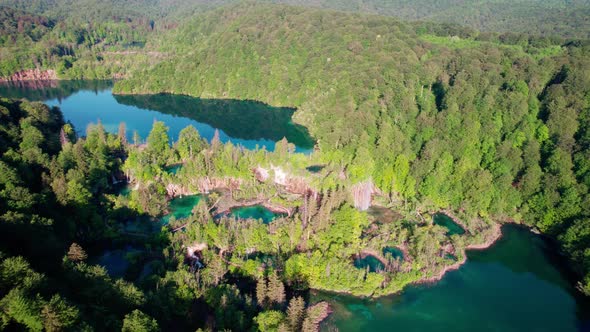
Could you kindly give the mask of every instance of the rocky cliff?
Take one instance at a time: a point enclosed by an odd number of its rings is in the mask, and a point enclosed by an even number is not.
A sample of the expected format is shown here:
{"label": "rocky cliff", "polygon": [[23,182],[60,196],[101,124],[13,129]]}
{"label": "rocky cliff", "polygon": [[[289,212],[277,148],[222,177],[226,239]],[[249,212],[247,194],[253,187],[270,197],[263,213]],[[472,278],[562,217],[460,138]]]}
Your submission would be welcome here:
{"label": "rocky cliff", "polygon": [[11,82],[34,81],[45,81],[56,80],[58,79],[57,74],[54,70],[42,70],[38,69],[33,69],[25,70],[15,73],[11,76],[7,77],[0,77],[0,82]]}

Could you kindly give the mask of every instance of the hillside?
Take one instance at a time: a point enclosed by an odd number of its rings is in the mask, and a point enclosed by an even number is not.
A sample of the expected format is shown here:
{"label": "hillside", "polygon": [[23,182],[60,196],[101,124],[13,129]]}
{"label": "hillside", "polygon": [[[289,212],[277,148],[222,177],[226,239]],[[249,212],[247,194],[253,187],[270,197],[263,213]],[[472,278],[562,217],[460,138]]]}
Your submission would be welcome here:
{"label": "hillside", "polygon": [[[440,1],[420,0],[415,1],[399,0],[259,0],[259,2],[294,5],[304,7],[311,7],[398,17],[405,20],[417,20],[458,24],[484,31],[525,33],[566,38],[575,38],[588,39],[590,35],[590,2],[586,0],[565,1],[561,0],[519,0],[515,1],[503,0],[444,0]],[[244,2],[239,0],[192,1],[188,0],[136,0],[130,1],[112,0],[104,1],[84,0],[80,1],[64,0],[1,0],[0,5],[54,18],[64,19],[72,17],[91,21],[109,20],[119,17],[145,17],[153,20],[164,19],[178,21],[193,14],[229,4]]]}
{"label": "hillside", "polygon": [[546,1],[538,0],[520,0],[516,1],[504,0],[481,1],[475,0],[445,0],[439,1],[419,0],[415,1],[401,0],[372,0],[350,1],[328,0],[287,0],[278,2],[307,6],[312,6],[383,15],[393,16],[407,20],[419,20],[463,25],[483,31],[508,32],[517,32],[569,38],[577,38],[588,39],[590,35],[590,3],[586,0],[569,1],[555,0]]}
{"label": "hillside", "polygon": [[412,202],[418,211],[444,209],[460,210],[467,219],[519,220],[557,236],[589,215],[582,202],[588,201],[587,145],[589,76],[585,74],[589,67],[587,48],[548,46],[536,47],[529,40],[527,46],[504,44],[500,41],[422,34],[405,24],[389,18],[279,6],[263,6],[247,4],[218,10],[200,17],[162,37],[161,52],[173,52],[171,60],[133,74],[129,80],[118,82],[114,89],[120,93],[170,92],[208,98],[255,99],[279,106],[297,107],[296,119],[307,126],[317,139],[325,161],[340,165],[347,170],[350,182],[372,181],[395,202]]}
{"label": "hillside", "polygon": [[[154,58],[142,47],[152,39],[154,44],[162,40],[160,34],[177,27],[182,27],[195,16],[223,6],[242,2],[235,0],[196,1],[182,0],[137,0],[129,1],[113,0],[105,1],[37,0],[33,1],[13,0],[0,0],[0,5],[5,16],[3,32],[0,41],[4,41],[0,48],[0,77],[6,78],[23,70],[38,69],[55,71],[58,78],[67,79],[108,79],[125,77],[135,66],[144,67],[166,56],[161,54]],[[404,20],[419,20],[431,28],[436,21],[446,28],[470,30],[469,35],[478,36],[477,30],[485,31],[479,37],[484,38],[501,33],[504,40],[510,39],[512,44],[526,46],[528,37],[519,32],[552,39],[550,43],[563,43],[571,39],[588,39],[590,35],[590,4],[586,1],[556,1],[521,0],[516,2],[500,0],[488,1],[460,1],[456,0],[434,1],[391,1],[371,0],[357,1],[323,0],[260,0],[259,3],[275,3],[296,5],[302,8],[323,8],[344,11],[394,16]],[[33,31],[30,22],[47,22],[47,26],[36,24]],[[19,30],[30,29],[25,35]],[[15,30],[19,21],[21,27]]]}
{"label": "hillside", "polygon": [[[20,88],[47,85],[47,89],[28,91],[29,98],[41,100],[80,97],[71,110],[88,118],[78,124],[57,108],[16,98],[23,95],[9,84],[0,91],[0,330],[67,331],[315,331],[334,328],[325,318],[352,321],[351,330],[371,330],[362,320],[375,321],[389,331],[387,317],[371,314],[376,308],[394,319],[403,318],[412,329],[425,320],[434,330],[507,330],[534,322],[541,329],[574,331],[589,320],[582,294],[590,296],[590,51],[589,41],[568,39],[585,35],[587,1],[485,1],[287,0],[289,4],[251,2],[184,0],[32,1],[0,0],[1,10],[0,78],[19,80],[18,71],[35,68],[35,73],[54,72],[61,78],[117,78],[111,95],[108,82],[19,82]],[[245,147],[225,136],[276,141],[273,149]],[[406,285],[439,281],[449,272],[444,282],[455,292]],[[500,239],[505,248],[490,256],[466,251],[486,249]],[[518,224],[528,240],[519,241],[505,224]],[[383,304],[358,298],[388,296],[403,291]],[[174,120],[191,120],[189,126],[170,132]],[[449,301],[439,302],[417,294],[440,293]],[[445,311],[422,310],[415,302],[427,302]],[[501,294],[511,293],[522,301],[508,305]],[[453,22],[476,27],[510,32],[482,32]],[[541,297],[536,306],[529,306],[531,292]],[[153,128],[140,136],[138,123]],[[553,320],[538,319],[544,309]],[[120,118],[136,110],[145,115]],[[400,17],[376,16],[375,11]],[[102,122],[107,112],[115,118]],[[478,309],[464,312],[465,304]],[[309,153],[296,153],[302,145]]]}

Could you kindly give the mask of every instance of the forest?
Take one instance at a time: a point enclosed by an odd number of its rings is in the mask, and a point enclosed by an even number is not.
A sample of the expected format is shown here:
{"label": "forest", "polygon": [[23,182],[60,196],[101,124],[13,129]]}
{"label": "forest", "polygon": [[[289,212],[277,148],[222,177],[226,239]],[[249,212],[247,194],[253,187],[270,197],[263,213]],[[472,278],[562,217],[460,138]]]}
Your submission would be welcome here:
{"label": "forest", "polygon": [[[21,71],[37,68],[55,71],[57,77],[64,79],[105,79],[126,77],[132,71],[160,61],[167,60],[168,54],[151,52],[143,46],[151,36],[158,35],[192,20],[196,16],[229,4],[244,3],[239,0],[194,1],[186,0],[141,0],[127,1],[115,0],[101,1],[87,0],[81,1],[59,0],[0,0],[0,16],[3,20],[0,29],[0,77],[8,77]],[[262,0],[258,3],[274,3],[394,16],[406,20],[440,23],[454,28],[467,27],[484,32],[484,36],[491,32],[502,33],[506,39],[519,39],[518,33],[547,38],[562,44],[568,41],[587,40],[590,36],[590,24],[587,19],[590,14],[590,4],[586,1],[549,1],[531,0],[509,1],[467,1],[449,0],[432,2],[428,0],[412,1],[397,0],[393,1],[370,0],[356,1],[312,0]]]}
{"label": "forest", "polygon": [[[135,73],[128,79],[117,83],[115,90],[124,93],[170,92],[205,97],[219,96],[259,100],[275,105],[298,107],[294,119],[307,126],[317,140],[322,161],[346,169],[350,183],[372,182],[391,203],[416,211],[454,210],[467,220],[512,220],[533,226],[560,239],[582,271],[587,271],[586,241],[580,230],[588,219],[588,148],[587,144],[589,75],[588,46],[584,43],[557,45],[546,39],[504,39],[500,36],[456,34],[452,31],[408,25],[387,18],[330,12],[319,12],[293,7],[247,5],[235,8],[220,9],[166,35],[162,51],[176,50],[175,61],[168,61]],[[180,80],[174,73],[180,69],[190,74]],[[273,17],[261,24],[262,17]],[[289,48],[288,54],[278,51]]]}
{"label": "forest", "polygon": [[[310,302],[309,291],[320,290],[372,297],[397,293],[409,284],[437,279],[448,269],[465,261],[465,250],[494,242],[503,223],[517,223],[538,231],[557,243],[572,265],[579,290],[590,296],[590,51],[584,1],[520,1],[505,14],[502,0],[478,7],[472,21],[460,21],[461,13],[475,11],[475,1],[442,1],[430,6],[408,1],[285,1],[291,5],[246,2],[139,1],[132,11],[121,1],[34,1],[26,7],[22,1],[0,0],[0,76],[7,77],[26,69],[55,70],[59,79],[118,78],[114,90],[121,102],[135,105],[154,100],[166,109],[166,92],[202,98],[201,103],[221,107],[214,99],[256,100],[282,109],[278,117],[290,116],[312,134],[316,146],[310,155],[295,153],[294,143],[278,137],[273,153],[262,149],[248,150],[218,140],[205,141],[194,127],[186,127],[172,143],[165,123],[155,121],[148,137],[129,139],[123,122],[116,134],[108,133],[99,121],[80,136],[58,109],[2,95],[0,107],[0,330],[121,330],[125,331],[206,330],[316,331],[330,310],[326,302]],[[128,256],[132,264],[122,278],[113,277],[93,259],[106,248],[139,248]],[[258,204],[273,212],[273,221],[251,219],[236,221],[232,209]],[[199,197],[188,217],[176,218],[170,209],[175,199]],[[442,211],[453,219],[460,231],[455,234],[433,221]],[[353,260],[376,256],[380,266],[354,266]],[[372,15],[376,12],[418,21]],[[528,23],[543,19],[543,25]]]}

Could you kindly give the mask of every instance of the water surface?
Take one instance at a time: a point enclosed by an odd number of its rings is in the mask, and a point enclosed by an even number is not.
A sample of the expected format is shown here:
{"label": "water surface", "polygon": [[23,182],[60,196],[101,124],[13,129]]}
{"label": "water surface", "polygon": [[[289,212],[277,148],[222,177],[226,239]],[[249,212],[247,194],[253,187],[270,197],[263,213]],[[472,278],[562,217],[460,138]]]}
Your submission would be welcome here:
{"label": "water surface", "polygon": [[451,218],[445,214],[441,213],[438,213],[433,216],[433,221],[435,225],[438,225],[447,228],[448,232],[445,234],[449,236],[454,235],[461,235],[465,233],[465,230],[459,225]]}
{"label": "water surface", "polygon": [[234,145],[240,145],[248,149],[263,148],[270,151],[274,150],[275,143],[284,137],[296,146],[296,151],[310,153],[314,143],[304,127],[292,123],[291,118],[295,109],[287,108],[273,107],[263,103],[253,101],[200,99],[186,96],[164,94],[133,96],[116,96],[112,94],[112,81],[59,81],[55,82],[37,82],[29,84],[0,84],[0,97],[23,98],[35,101],[41,101],[51,106],[61,107],[65,120],[73,123],[79,135],[84,135],[87,126],[100,120],[108,132],[117,133],[120,122],[126,123],[128,140],[132,142],[134,130],[138,133],[142,141],[146,139],[155,120],[162,121],[170,128],[169,134],[172,141],[176,141],[181,130],[191,124],[199,131],[200,135],[210,141],[213,137],[217,128],[221,142],[231,141]]}
{"label": "water surface", "polygon": [[123,278],[130,264],[130,259],[132,255],[139,254],[141,251],[134,248],[130,246],[128,246],[123,249],[119,249],[107,250],[102,253],[102,255],[97,258],[95,263],[104,267],[107,271],[110,276],[116,278]]}
{"label": "water surface", "polygon": [[268,209],[263,206],[255,205],[256,206],[239,207],[231,210],[230,216],[239,219],[251,219],[262,220],[266,225],[272,221],[276,218],[282,216],[282,214],[278,214],[274,213]]}
{"label": "water surface", "polygon": [[382,262],[375,257],[371,255],[367,255],[364,257],[356,257],[354,260],[354,266],[357,268],[362,269],[366,269],[368,268],[370,272],[372,272],[383,271],[385,267]]}
{"label": "water surface", "polygon": [[175,217],[176,220],[186,218],[191,216],[193,208],[198,204],[201,198],[201,195],[192,195],[188,196],[178,197],[171,200],[168,207],[170,211],[170,213],[164,216],[162,219],[163,224],[168,224],[171,217]]}
{"label": "water surface", "polygon": [[439,282],[431,285],[410,286],[400,294],[375,300],[365,300],[347,296],[322,293],[312,294],[312,301],[327,299],[335,311],[321,327],[327,331],[336,327],[341,331],[529,331],[588,331],[590,327],[588,300],[584,298],[574,289],[566,271],[561,265],[564,259],[551,254],[554,250],[540,237],[520,228],[510,226],[504,228],[504,237],[489,250],[468,252],[468,262],[458,270],[450,272]]}

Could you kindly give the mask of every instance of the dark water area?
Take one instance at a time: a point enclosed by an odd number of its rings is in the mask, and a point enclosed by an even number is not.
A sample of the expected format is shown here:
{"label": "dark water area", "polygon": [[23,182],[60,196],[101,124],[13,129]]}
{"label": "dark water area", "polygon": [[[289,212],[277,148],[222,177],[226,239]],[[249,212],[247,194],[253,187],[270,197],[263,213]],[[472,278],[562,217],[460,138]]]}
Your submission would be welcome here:
{"label": "dark water area", "polygon": [[396,259],[403,260],[404,258],[402,250],[396,247],[387,247],[383,249],[383,254],[386,258],[389,254],[393,259]]}
{"label": "dark water area", "polygon": [[166,167],[166,172],[168,172],[170,174],[177,174],[180,169],[182,168],[182,164],[177,164],[179,165],[174,165],[167,168]]}
{"label": "dark water area", "polygon": [[354,260],[354,266],[357,268],[362,269],[366,269],[368,268],[370,272],[376,272],[384,270],[385,267],[382,262],[375,257],[371,255],[368,255],[364,257],[356,257]]}
{"label": "dark water area", "polygon": [[106,250],[98,257],[97,257],[93,263],[105,267],[109,275],[114,278],[120,278],[124,277],[126,272],[130,265],[133,255],[141,254],[141,251],[131,246],[126,246],[125,248],[119,249]]}
{"label": "dark water area", "polygon": [[309,153],[313,148],[314,142],[307,132],[306,128],[292,123],[294,109],[274,107],[259,102],[222,99],[202,99],[185,96],[165,94],[132,96],[112,95],[112,81],[53,81],[49,82],[22,82],[18,84],[0,84],[0,96],[12,98],[25,98],[32,101],[40,101],[52,106],[58,106],[62,110],[65,119],[74,125],[79,135],[83,135],[88,125],[100,121],[108,132],[117,133],[120,122],[126,123],[128,140],[133,142],[133,134],[136,130],[142,141],[146,139],[155,120],[164,121],[169,128],[169,134],[172,141],[176,141],[181,130],[192,124],[201,135],[210,142],[217,128],[222,142],[230,141],[247,149],[264,148],[269,151],[274,150],[275,143],[284,137],[296,146],[296,152]]}
{"label": "dark water area", "polygon": [[[304,127],[292,123],[291,118],[296,109],[273,107],[263,103],[254,101],[245,101],[221,99],[201,99],[185,96],[166,94],[158,94],[156,95],[116,95],[115,99],[122,105],[128,105],[144,109],[148,109],[180,117],[189,118],[221,130],[230,137],[253,141],[259,140],[276,142],[286,137],[289,142],[302,149],[313,149],[314,142]],[[275,148],[265,145],[268,151]]]}
{"label": "dark water area", "polygon": [[433,221],[435,225],[438,225],[447,228],[448,232],[445,234],[449,236],[454,235],[461,235],[465,233],[465,230],[448,216],[442,213],[438,213],[433,216]]}
{"label": "dark water area", "polygon": [[306,170],[311,173],[319,173],[327,166],[323,165],[313,165],[308,167],[307,166]]}
{"label": "dark water area", "polygon": [[490,249],[479,251],[467,251],[468,260],[459,270],[448,272],[440,282],[427,285],[417,285],[408,287],[400,294],[373,300],[319,292],[312,296],[312,301],[328,300],[334,312],[322,325],[323,330],[328,331],[336,327],[341,331],[558,331],[590,331],[590,302],[573,287],[571,275],[565,265],[565,258],[557,256],[555,249],[543,238],[524,229],[513,226],[504,226],[503,237]]}

